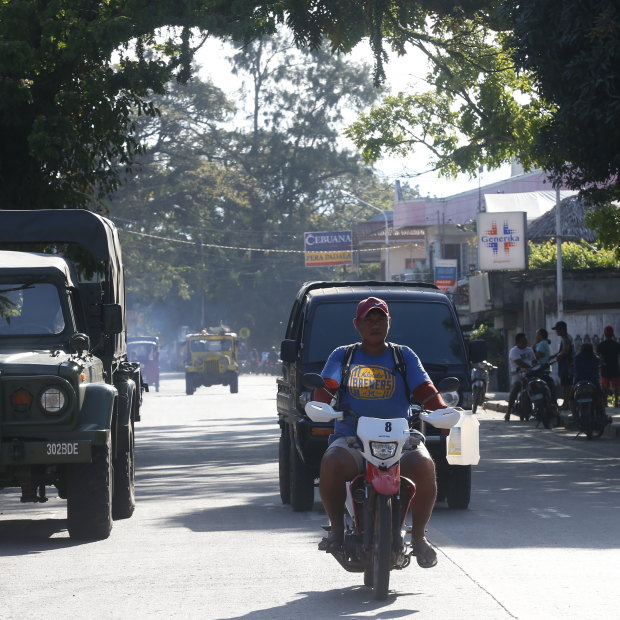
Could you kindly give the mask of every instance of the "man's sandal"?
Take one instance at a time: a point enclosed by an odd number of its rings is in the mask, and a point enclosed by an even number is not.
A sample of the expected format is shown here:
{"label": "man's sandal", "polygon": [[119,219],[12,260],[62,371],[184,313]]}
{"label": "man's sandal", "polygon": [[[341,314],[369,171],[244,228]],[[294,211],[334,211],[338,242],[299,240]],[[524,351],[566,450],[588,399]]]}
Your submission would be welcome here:
{"label": "man's sandal", "polygon": [[434,567],[437,563],[437,556],[436,552],[425,537],[422,538],[415,541],[414,540],[412,553],[416,558],[418,565],[423,568],[429,568]]}
{"label": "man's sandal", "polygon": [[318,545],[318,550],[325,551],[329,553],[338,550],[342,548],[343,540],[343,534],[339,534],[334,532],[329,532],[328,536],[323,538]]}

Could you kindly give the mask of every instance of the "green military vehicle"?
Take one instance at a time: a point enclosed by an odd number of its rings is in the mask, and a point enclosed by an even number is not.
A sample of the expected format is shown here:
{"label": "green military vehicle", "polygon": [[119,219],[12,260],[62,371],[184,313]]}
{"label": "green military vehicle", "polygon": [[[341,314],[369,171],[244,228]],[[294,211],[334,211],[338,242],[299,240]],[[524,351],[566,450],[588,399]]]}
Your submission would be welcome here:
{"label": "green military vehicle", "polygon": [[72,539],[103,539],[109,537],[113,520],[131,517],[135,507],[134,470],[134,423],[140,419],[141,389],[140,365],[127,360],[123,269],[117,231],[111,221],[85,210],[45,210],[37,211],[0,211],[0,489],[21,488],[21,502],[46,502],[46,486],[57,487],[59,497],[67,500],[68,531]]}
{"label": "green military vehicle", "polygon": [[238,393],[238,342],[237,335],[222,328],[210,328],[199,333],[194,333],[186,335],[185,350],[185,365],[186,395],[192,395],[198,386],[228,385],[231,393]]}

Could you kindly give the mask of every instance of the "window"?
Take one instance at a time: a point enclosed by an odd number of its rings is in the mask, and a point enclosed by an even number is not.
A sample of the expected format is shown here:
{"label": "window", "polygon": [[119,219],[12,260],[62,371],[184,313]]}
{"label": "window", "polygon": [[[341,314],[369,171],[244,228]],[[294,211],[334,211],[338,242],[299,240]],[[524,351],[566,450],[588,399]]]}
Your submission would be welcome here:
{"label": "window", "polygon": [[[411,347],[425,364],[463,364],[465,360],[465,352],[459,330],[449,306],[443,303],[416,301],[389,302],[392,324],[387,340]],[[359,335],[354,329],[352,321],[358,302],[323,303],[317,307],[307,328],[305,355],[309,363],[325,362],[330,353],[338,346],[346,345],[359,341]]]}

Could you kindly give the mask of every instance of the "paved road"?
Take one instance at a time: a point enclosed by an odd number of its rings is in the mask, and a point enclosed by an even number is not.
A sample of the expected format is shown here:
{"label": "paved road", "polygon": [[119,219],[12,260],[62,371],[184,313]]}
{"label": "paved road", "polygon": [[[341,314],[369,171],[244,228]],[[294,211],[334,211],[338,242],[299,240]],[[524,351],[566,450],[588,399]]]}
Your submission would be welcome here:
{"label": "paved road", "polygon": [[475,471],[471,510],[451,511],[439,503],[432,518],[429,538],[439,547],[440,563],[435,569],[423,570],[415,566],[391,575],[392,592],[385,603],[376,603],[361,583],[361,576],[344,572],[332,558],[315,550],[325,518],[318,500],[312,513],[294,513],[280,503],[277,482],[277,426],[275,422],[275,378],[242,375],[238,395],[230,395],[224,387],[200,388],[194,396],[186,397],[180,376],[164,376],[160,393],[147,393],[143,421],[137,427],[138,508],[132,519],[116,522],[109,540],[76,544],[67,537],[64,502],[52,496],[44,506],[20,506],[15,490],[0,492],[0,618],[199,618],[212,619],[419,618],[464,619],[618,617],[615,582],[620,558],[620,440],[585,441],[559,430],[544,431],[516,422],[505,424],[500,413],[482,413],[482,461]]}

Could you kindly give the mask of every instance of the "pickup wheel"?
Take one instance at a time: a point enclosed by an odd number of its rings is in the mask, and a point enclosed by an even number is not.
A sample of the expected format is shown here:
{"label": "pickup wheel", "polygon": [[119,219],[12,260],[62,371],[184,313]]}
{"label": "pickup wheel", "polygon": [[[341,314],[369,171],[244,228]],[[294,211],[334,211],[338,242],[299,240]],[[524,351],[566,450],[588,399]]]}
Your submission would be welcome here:
{"label": "pickup wheel", "polygon": [[130,518],[135,510],[135,475],[134,452],[134,436],[133,421],[130,421],[128,427],[121,428],[121,435],[118,439],[117,456],[114,462],[114,477],[112,516],[114,520]]}
{"label": "pickup wheel", "polygon": [[190,373],[186,373],[185,375],[186,395],[193,395],[195,391],[195,387],[192,375]]}
{"label": "pickup wheel", "polygon": [[311,510],[314,504],[314,477],[312,473],[302,460],[291,436],[290,447],[290,502],[294,512],[302,512]]}
{"label": "pickup wheel", "polygon": [[230,387],[230,393],[238,393],[238,374],[235,372],[231,371],[230,376],[229,389]]}
{"label": "pickup wheel", "polygon": [[448,465],[446,481],[446,498],[449,509],[467,509],[470,503],[471,491],[471,466],[452,465]]}
{"label": "pickup wheel", "polygon": [[110,439],[104,446],[92,446],[92,463],[83,463],[67,466],[67,510],[68,530],[71,538],[76,539],[102,540],[108,538],[112,528],[112,477],[113,477]]}
{"label": "pickup wheel", "polygon": [[279,488],[281,500],[283,504],[290,504],[291,500],[290,483],[290,470],[291,466],[290,461],[290,448],[291,446],[286,427],[281,430],[279,442]]}

